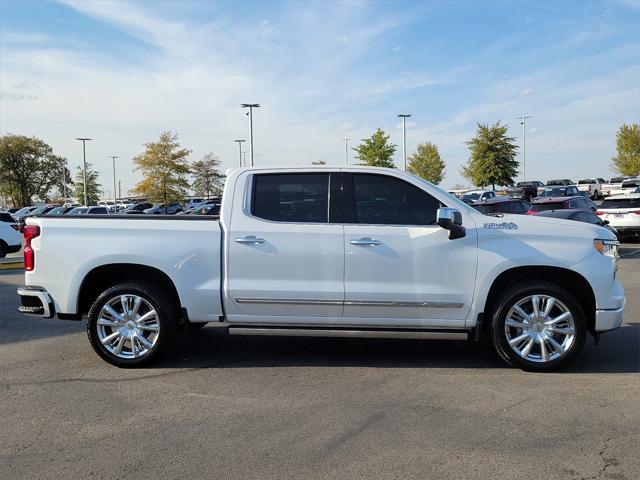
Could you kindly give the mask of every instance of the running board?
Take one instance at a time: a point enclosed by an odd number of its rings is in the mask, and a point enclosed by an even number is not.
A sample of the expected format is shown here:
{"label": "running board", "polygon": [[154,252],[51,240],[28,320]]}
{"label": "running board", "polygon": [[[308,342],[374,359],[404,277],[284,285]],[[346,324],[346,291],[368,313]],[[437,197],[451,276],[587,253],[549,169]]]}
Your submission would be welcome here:
{"label": "running board", "polygon": [[276,327],[263,328],[261,327],[233,327],[229,326],[228,331],[229,335],[285,336],[322,337],[378,338],[419,339],[456,340],[467,340],[469,335],[467,331],[448,331],[396,329],[394,330],[372,329],[367,330],[351,329],[296,328]]}

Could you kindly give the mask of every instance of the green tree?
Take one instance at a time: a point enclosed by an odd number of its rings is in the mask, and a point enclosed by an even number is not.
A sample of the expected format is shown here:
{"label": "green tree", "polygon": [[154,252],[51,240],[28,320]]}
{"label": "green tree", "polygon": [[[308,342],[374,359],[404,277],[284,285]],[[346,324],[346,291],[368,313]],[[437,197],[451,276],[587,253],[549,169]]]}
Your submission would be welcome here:
{"label": "green tree", "polygon": [[[87,171],[86,175],[87,179],[87,206],[96,205],[100,198],[101,190],[101,186],[98,182],[98,172],[93,169],[91,163],[87,162]],[[84,177],[82,168],[78,166],[74,184],[74,195],[79,203],[84,204]]]}
{"label": "green tree", "polygon": [[190,168],[187,158],[192,151],[182,148],[178,142],[177,135],[167,131],[161,134],[158,142],[149,142],[145,144],[145,152],[136,156],[133,160],[137,170],[142,172],[144,179],[133,187],[132,192],[155,201],[160,201],[165,204],[175,201],[182,201],[186,195],[189,187],[188,176]]}
{"label": "green tree", "polygon": [[407,169],[409,172],[415,174],[432,183],[437,184],[441,183],[445,175],[445,164],[440,155],[437,146],[429,142],[417,144],[417,151],[409,157]]}
{"label": "green tree", "polygon": [[194,179],[192,183],[192,187],[197,195],[209,197],[212,195],[220,195],[223,189],[225,176],[217,170],[221,163],[219,158],[210,153],[203,157],[203,159],[193,163],[191,169]]}
{"label": "green tree", "polygon": [[389,142],[390,136],[382,130],[378,128],[372,136],[363,140],[361,144],[352,149],[357,152],[357,156],[362,165],[395,168],[392,158],[396,150],[396,145]]}
{"label": "green tree", "polygon": [[640,175],[640,125],[636,124],[627,125],[623,124],[617,132],[616,145],[617,155],[612,160],[612,166],[615,171],[624,176],[631,176]]}
{"label": "green tree", "polygon": [[460,169],[461,174],[475,185],[481,187],[492,186],[495,191],[495,185],[512,186],[517,175],[519,163],[516,159],[517,146],[514,138],[507,135],[508,126],[498,122],[494,125],[478,124],[476,134],[467,144],[470,150],[470,158],[467,164]]}
{"label": "green tree", "polygon": [[63,191],[63,169],[64,177],[67,181],[67,188],[71,189],[70,174],[66,166],[66,159],[54,154],[50,146],[38,138],[9,134],[0,137],[0,194],[11,198],[13,204],[17,206],[30,205],[33,199],[48,200],[52,190]]}

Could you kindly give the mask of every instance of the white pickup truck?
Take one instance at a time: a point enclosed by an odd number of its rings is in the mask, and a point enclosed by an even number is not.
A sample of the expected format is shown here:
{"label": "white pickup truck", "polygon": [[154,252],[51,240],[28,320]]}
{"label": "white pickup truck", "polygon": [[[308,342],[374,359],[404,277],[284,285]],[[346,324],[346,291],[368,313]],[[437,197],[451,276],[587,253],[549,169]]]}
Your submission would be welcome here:
{"label": "white pickup truck", "polygon": [[238,169],[228,174],[219,219],[201,216],[94,216],[29,218],[25,233],[25,286],[19,289],[22,313],[77,320],[86,314],[88,337],[96,353],[117,366],[136,366],[157,359],[180,327],[191,330],[208,322],[236,335],[342,336],[462,340],[488,338],[504,361],[527,370],[550,371],[566,364],[578,354],[588,336],[620,327],[625,303],[624,289],[616,276],[618,243],[610,230],[590,224],[520,215],[488,217],[424,180],[396,169],[315,167],[309,168]]}

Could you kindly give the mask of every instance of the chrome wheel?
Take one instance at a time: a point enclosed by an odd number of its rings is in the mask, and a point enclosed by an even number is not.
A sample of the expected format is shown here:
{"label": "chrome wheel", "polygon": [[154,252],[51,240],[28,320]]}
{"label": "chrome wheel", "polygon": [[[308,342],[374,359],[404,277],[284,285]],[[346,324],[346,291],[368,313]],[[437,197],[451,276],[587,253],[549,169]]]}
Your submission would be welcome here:
{"label": "chrome wheel", "polygon": [[106,302],[99,313],[97,321],[97,332],[99,340],[109,353],[121,359],[131,359],[143,357],[153,350],[159,338],[160,326],[157,312],[149,302],[140,296],[131,294],[124,294],[113,298]]}
{"label": "chrome wheel", "polygon": [[528,361],[542,363],[553,361],[563,356],[574,343],[576,335],[576,328],[573,316],[568,308],[559,300],[549,295],[530,295],[520,300],[512,306],[507,315],[504,326],[507,341],[512,350],[522,358]]}

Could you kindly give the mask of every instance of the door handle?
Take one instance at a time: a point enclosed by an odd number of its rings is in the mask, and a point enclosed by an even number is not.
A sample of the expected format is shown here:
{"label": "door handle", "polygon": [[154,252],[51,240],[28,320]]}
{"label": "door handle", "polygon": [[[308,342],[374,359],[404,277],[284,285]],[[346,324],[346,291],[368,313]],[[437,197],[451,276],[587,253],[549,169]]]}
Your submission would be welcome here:
{"label": "door handle", "polygon": [[381,244],[381,242],[375,239],[368,237],[362,237],[364,238],[356,239],[351,239],[350,242],[352,245],[367,246],[377,246]]}
{"label": "door handle", "polygon": [[266,241],[262,238],[251,235],[250,236],[240,237],[236,238],[235,241],[236,243],[247,244],[261,244],[265,242]]}

